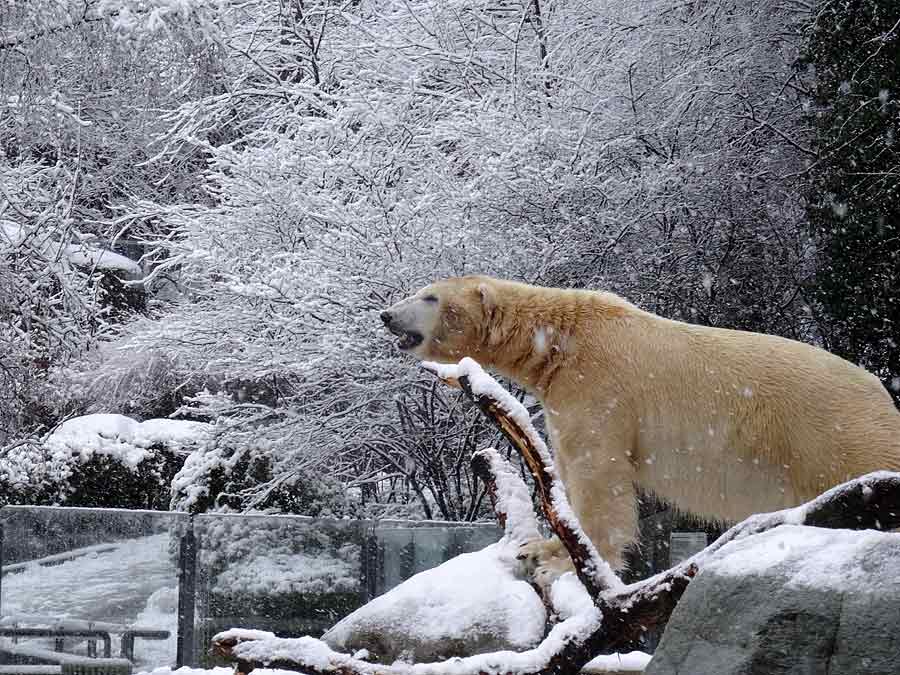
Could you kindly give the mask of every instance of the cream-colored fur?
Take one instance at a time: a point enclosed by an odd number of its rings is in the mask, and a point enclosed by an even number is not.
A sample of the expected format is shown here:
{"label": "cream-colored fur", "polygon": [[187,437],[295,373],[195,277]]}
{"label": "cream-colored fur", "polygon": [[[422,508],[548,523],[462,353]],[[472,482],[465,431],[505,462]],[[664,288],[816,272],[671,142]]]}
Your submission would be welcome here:
{"label": "cream-colored fur", "polygon": [[900,470],[900,414],[876,376],[819,348],[780,337],[687,324],[653,315],[610,293],[542,288],[484,277],[465,277],[435,282],[382,315],[391,330],[409,338],[407,349],[421,358],[454,363],[466,355],[521,384],[538,397],[544,406],[552,447],[573,508],[602,556],[615,566],[620,565],[622,549],[637,538],[635,484],[649,490],[702,517],[730,520],[798,504],[845,480],[878,469]]}
{"label": "cream-colored fur", "polygon": [[521,575],[530,580],[540,588],[543,598],[549,598],[549,592],[554,581],[565,572],[573,571],[574,567],[567,551],[561,540],[554,536],[548,539],[539,538],[526,542],[519,547],[517,555]]}

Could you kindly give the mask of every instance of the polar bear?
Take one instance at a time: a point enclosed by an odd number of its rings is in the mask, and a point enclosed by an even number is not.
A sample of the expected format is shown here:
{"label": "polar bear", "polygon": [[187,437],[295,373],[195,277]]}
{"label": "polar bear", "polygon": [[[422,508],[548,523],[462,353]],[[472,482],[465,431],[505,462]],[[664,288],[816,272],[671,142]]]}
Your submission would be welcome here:
{"label": "polar bear", "polygon": [[737,521],[755,513],[775,510],[807,501],[833,485],[876,469],[900,470],[900,414],[877,377],[820,348],[781,337],[688,324],[654,315],[611,293],[537,287],[480,275],[436,281],[381,313],[382,321],[399,339],[400,348],[422,359],[453,363],[466,356],[522,385],[542,402],[555,459],[573,509],[601,555],[614,567],[621,567],[623,549],[637,538],[636,486],[650,491],[684,510],[709,519]]}

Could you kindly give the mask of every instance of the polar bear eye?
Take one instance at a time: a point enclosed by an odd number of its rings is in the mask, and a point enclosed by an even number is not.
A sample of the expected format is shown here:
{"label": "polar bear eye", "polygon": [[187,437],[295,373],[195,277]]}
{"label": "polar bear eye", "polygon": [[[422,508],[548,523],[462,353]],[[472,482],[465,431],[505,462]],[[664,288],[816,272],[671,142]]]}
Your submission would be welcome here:
{"label": "polar bear eye", "polygon": [[423,297],[423,301],[430,302],[434,303],[438,302],[438,297],[430,294]]}

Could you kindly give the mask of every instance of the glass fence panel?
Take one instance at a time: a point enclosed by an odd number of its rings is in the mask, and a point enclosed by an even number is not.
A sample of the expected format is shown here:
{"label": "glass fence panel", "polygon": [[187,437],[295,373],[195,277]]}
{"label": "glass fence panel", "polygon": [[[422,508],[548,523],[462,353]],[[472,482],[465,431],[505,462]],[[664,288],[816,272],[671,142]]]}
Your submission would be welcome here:
{"label": "glass fence panel", "polygon": [[276,632],[281,636],[320,635],[340,618],[363,604],[367,597],[364,566],[367,541],[367,525],[361,521],[317,519],[285,516],[204,515],[196,517],[194,528],[197,539],[197,655],[203,663],[209,640],[216,632],[233,627],[248,627]]}
{"label": "glass fence panel", "polygon": [[368,573],[373,580],[374,595],[379,595],[389,590],[415,574],[434,567],[462,553],[479,550],[496,541],[502,536],[502,530],[494,525],[426,522],[422,523],[408,522],[381,522],[375,529],[375,548],[374,565],[369,568]]}
{"label": "glass fence panel", "polygon": [[190,521],[186,515],[144,511],[13,506],[0,509],[0,524],[3,533],[0,584],[0,663],[53,664],[60,652],[88,656],[128,657],[139,668],[176,664],[179,539]]}
{"label": "glass fence panel", "polygon": [[461,553],[478,550],[498,540],[503,532],[494,525],[430,522],[329,520],[296,516],[204,515],[107,509],[35,507],[4,507],[0,512],[0,664],[58,664],[60,652],[92,658],[107,655],[130,659],[136,671],[176,665],[212,665],[208,651],[212,635],[234,626],[271,631],[283,636],[320,635],[347,614],[417,573],[436,566]]}
{"label": "glass fence panel", "polygon": [[353,610],[419,572],[435,566],[463,552],[477,550],[498,540],[503,533],[497,526],[450,523],[397,521],[382,522],[316,519],[293,516],[204,515],[196,517],[198,598],[195,654],[204,665],[212,665],[206,652],[211,637],[217,632],[234,626],[274,631],[282,636],[312,635],[317,637]]}

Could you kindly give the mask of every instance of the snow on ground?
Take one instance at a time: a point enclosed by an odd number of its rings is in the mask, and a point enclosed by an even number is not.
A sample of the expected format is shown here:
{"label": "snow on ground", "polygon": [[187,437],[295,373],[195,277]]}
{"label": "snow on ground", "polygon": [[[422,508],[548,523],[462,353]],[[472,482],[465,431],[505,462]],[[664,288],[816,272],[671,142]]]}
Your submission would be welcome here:
{"label": "snow on ground", "polygon": [[[408,664],[398,661],[392,664],[392,671],[400,675],[469,675],[474,672],[497,673],[538,672],[549,667],[552,659],[559,653],[565,644],[599,628],[602,618],[598,609],[594,608],[589,612],[566,620],[555,625],[545,639],[536,647],[522,651],[498,651],[438,662]],[[318,669],[332,669],[351,668],[365,675],[375,675],[383,670],[384,666],[360,660],[350,654],[333,651],[323,642],[310,637],[294,639],[271,639],[239,643],[233,649],[234,655],[241,659],[266,663],[277,660],[287,660],[311,664]],[[241,637],[241,631],[226,631],[215,636],[215,640],[227,640]]]}
{"label": "snow on ground", "polygon": [[[626,654],[612,654],[598,657],[585,666],[582,672],[586,675],[598,675],[608,673],[638,673],[643,672],[650,660],[650,655],[640,652],[631,652]],[[136,675],[233,675],[233,668],[219,667],[206,670],[202,669],[184,667],[176,670],[166,667],[162,667],[149,671],[140,672]],[[253,671],[255,675],[297,675],[292,671],[259,668]]]}
{"label": "snow on ground", "polygon": [[174,663],[177,616],[177,571],[169,555],[169,534],[159,534],[146,537],[118,542],[114,550],[94,553],[47,567],[35,565],[25,567],[23,572],[3,576],[0,603],[3,616],[26,615],[99,621],[168,630],[172,633],[168,641],[136,640],[136,658],[144,667]]}
{"label": "snow on ground", "polygon": [[[138,669],[154,669],[157,675],[168,675],[173,672],[165,666],[174,662],[176,644],[177,588],[176,570],[169,554],[169,534],[160,534],[110,544],[79,558],[48,567],[28,564],[21,573],[5,575],[2,586],[2,610],[4,615],[34,615],[129,624],[171,631],[168,641],[136,641]],[[486,630],[485,625],[500,625],[510,632],[509,639],[523,649],[540,641],[544,627],[544,608],[528,584],[513,577],[515,546],[509,542],[500,542],[475,553],[462,555],[414,578],[369,605],[368,614],[381,612],[381,620],[417,633],[453,635],[470,630]],[[606,672],[614,666],[623,671],[640,661],[637,655],[619,657],[615,655],[594,660],[591,672]],[[588,609],[581,596],[584,592],[572,575],[568,575],[577,587],[558,589],[569,596],[573,613]],[[525,665],[546,657],[546,647],[537,647],[520,656],[506,653],[516,664]],[[224,675],[229,669],[198,670],[182,668],[177,675]],[[557,638],[576,628],[570,621],[556,629]],[[598,619],[588,611],[588,616],[576,617],[575,624]],[[345,631],[354,620],[345,621],[338,631]]]}
{"label": "snow on ground", "polygon": [[159,534],[120,542],[116,550],[104,553],[94,553],[50,567],[32,566],[22,573],[3,576],[2,588],[2,610],[4,615],[27,614],[101,620],[121,623],[134,621],[138,613],[143,610],[147,599],[157,590],[177,583],[177,571],[168,553],[169,534]]}
{"label": "snow on ground", "polygon": [[[156,667],[151,670],[140,671],[136,671],[136,675],[234,675],[234,669],[230,667],[218,667],[207,669],[184,667],[174,670],[168,667]],[[260,668],[253,671],[254,675],[297,675],[297,672],[272,669],[266,669]]]}

